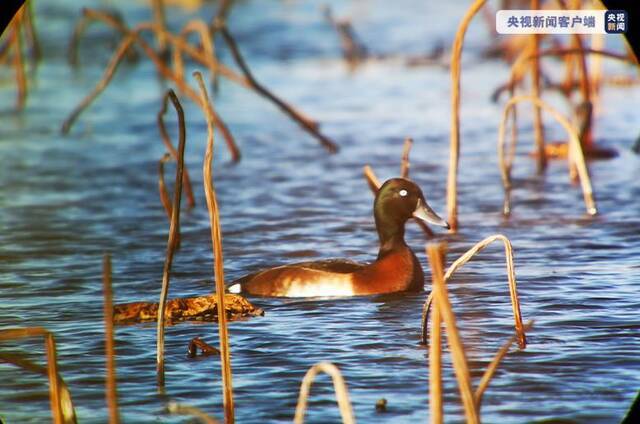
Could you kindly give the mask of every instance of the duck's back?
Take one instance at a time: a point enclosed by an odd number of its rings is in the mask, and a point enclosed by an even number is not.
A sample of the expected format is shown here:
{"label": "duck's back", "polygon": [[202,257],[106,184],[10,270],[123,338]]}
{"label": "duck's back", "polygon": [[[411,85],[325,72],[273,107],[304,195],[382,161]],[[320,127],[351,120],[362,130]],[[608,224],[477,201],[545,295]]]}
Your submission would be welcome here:
{"label": "duck's back", "polygon": [[331,260],[304,262],[272,268],[246,276],[233,282],[228,289],[233,293],[239,293],[272,297],[328,297],[378,294],[421,289],[423,285],[423,275],[422,270],[412,251],[407,248],[388,254],[371,264],[362,264],[346,260]]}

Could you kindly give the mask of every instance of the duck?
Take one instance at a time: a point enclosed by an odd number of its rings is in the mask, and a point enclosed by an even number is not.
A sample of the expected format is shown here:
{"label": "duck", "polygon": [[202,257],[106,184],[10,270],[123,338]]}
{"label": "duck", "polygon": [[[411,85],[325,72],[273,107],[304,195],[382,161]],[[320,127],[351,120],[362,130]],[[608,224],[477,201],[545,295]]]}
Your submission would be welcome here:
{"label": "duck", "polygon": [[375,295],[399,292],[420,291],[424,289],[424,273],[417,257],[404,240],[405,224],[410,218],[416,218],[431,224],[449,229],[449,224],[437,215],[428,204],[422,191],[418,185],[406,178],[393,178],[384,182],[376,194],[373,206],[375,224],[379,239],[379,250],[376,260],[367,264],[360,263],[345,259],[334,259],[303,262],[274,267],[250,274],[233,281],[228,288],[231,293],[264,297],[342,297]]}

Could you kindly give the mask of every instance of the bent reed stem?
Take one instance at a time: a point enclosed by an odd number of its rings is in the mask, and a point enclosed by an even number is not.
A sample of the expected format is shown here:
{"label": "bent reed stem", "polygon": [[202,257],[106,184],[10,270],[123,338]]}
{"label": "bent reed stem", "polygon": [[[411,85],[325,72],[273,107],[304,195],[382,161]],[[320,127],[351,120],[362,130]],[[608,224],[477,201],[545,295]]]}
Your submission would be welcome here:
{"label": "bent reed stem", "polygon": [[[157,327],[157,368],[158,386],[163,387],[165,382],[164,369],[164,337],[165,311],[169,288],[171,268],[174,254],[177,247],[179,235],[179,224],[180,210],[184,164],[184,153],[186,141],[186,132],[183,124],[179,130],[179,135],[178,158],[174,188],[174,193],[171,218],[166,253],[163,270],[162,286],[158,308]],[[179,116],[184,114],[181,104],[174,91],[169,88],[168,95]]]}
{"label": "bent reed stem", "polygon": [[225,415],[225,423],[230,424],[234,423],[234,407],[229,339],[225,303],[225,293],[222,240],[219,212],[212,176],[212,165],[214,141],[214,113],[203,78],[200,72],[196,71],[192,74],[197,80],[200,90],[202,108],[207,122],[208,133],[207,144],[203,166],[204,186],[209,217],[211,234],[212,248],[215,261],[214,269],[218,315],[219,338],[222,373],[222,379],[223,399]]}
{"label": "bent reed stem", "polygon": [[[597,215],[597,210],[594,198],[593,191],[581,144],[576,131],[567,119],[555,109],[540,99],[532,96],[521,95],[512,97],[505,106],[499,128],[498,137],[498,155],[502,181],[505,192],[505,199],[503,211],[507,217],[511,210],[510,198],[511,182],[511,174],[512,162],[505,159],[504,144],[504,135],[506,123],[510,112],[516,104],[527,101],[534,103],[537,106],[546,111],[560,123],[566,131],[569,137],[569,166],[577,169],[583,195],[586,210],[589,215]],[[515,151],[515,142],[512,148]]]}
{"label": "bent reed stem", "polygon": [[305,415],[311,386],[318,373],[323,372],[329,375],[332,379],[336,397],[343,424],[355,424],[355,420],[346,384],[339,369],[332,363],[323,361],[312,366],[306,373],[302,381],[294,417],[293,424],[303,424]]}
{"label": "bent reed stem", "polygon": [[451,54],[451,127],[449,168],[447,186],[447,198],[448,222],[451,227],[450,232],[456,234],[458,227],[457,181],[459,159],[460,139],[460,117],[459,113],[460,105],[460,82],[461,68],[460,63],[465,33],[471,20],[481,8],[485,4],[486,0],[475,0],[465,14],[456,32]]}

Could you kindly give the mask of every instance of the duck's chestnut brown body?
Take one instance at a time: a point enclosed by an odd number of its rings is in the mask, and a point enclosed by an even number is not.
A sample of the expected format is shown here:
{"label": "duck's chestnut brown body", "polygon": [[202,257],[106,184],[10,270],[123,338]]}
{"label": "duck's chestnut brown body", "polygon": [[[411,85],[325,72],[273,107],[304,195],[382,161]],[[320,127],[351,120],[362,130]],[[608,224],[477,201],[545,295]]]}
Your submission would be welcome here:
{"label": "duck's chestnut brown body", "polygon": [[381,247],[376,261],[369,264],[361,264],[346,260],[330,260],[298,263],[271,268],[242,278],[233,282],[230,287],[231,292],[262,296],[293,297],[312,297],[368,295],[421,290],[424,284],[424,276],[422,268],[416,256],[404,241],[404,225],[409,218],[416,217],[437,225],[448,227],[447,223],[440,218],[429,208],[419,187],[409,180],[397,178],[386,181],[378,192],[374,204],[374,214]]}

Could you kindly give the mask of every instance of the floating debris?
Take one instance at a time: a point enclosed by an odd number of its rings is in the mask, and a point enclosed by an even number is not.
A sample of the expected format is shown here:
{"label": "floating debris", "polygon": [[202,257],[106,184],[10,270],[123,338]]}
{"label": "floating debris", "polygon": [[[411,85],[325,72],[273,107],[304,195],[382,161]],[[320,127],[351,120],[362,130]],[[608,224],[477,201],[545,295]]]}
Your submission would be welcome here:
{"label": "floating debris", "polygon": [[[170,324],[183,321],[208,321],[217,322],[218,316],[216,294],[196,297],[171,299],[167,302],[165,318],[165,323]],[[114,305],[114,324],[126,324],[155,321],[158,314],[158,303],[148,302],[134,302]],[[261,308],[257,308],[242,296],[231,294],[225,294],[225,308],[227,320],[236,320],[247,317],[256,316],[263,316],[264,312]]]}

